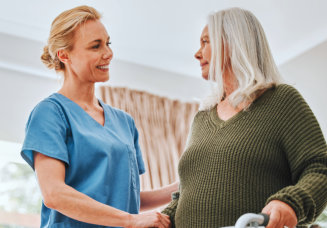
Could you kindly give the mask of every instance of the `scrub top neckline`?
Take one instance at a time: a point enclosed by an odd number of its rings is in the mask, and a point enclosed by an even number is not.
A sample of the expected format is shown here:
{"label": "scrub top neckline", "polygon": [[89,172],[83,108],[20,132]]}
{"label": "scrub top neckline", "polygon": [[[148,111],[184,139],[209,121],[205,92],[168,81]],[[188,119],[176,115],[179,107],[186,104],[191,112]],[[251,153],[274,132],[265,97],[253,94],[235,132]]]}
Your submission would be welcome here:
{"label": "scrub top neckline", "polygon": [[78,104],[64,95],[57,92],[55,93],[54,94],[62,97],[68,101],[72,103],[76,106],[87,116],[94,121],[97,125],[103,127],[103,129],[106,125],[107,121],[108,117],[107,119],[107,114],[105,110],[104,105],[100,99],[97,99],[99,104],[103,110],[104,122],[103,126],[102,124],[101,124],[97,121],[90,115]]}

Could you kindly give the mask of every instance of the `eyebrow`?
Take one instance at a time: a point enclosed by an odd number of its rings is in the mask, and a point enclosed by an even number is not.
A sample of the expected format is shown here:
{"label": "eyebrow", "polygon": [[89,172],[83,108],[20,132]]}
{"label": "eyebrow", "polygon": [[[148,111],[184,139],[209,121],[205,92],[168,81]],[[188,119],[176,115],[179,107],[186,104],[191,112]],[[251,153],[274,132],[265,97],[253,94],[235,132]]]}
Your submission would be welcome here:
{"label": "eyebrow", "polygon": [[[90,44],[96,42],[96,43],[100,43],[103,41],[101,39],[98,39],[94,40],[88,43]],[[110,36],[108,36],[107,40],[110,40]]]}
{"label": "eyebrow", "polygon": [[209,38],[209,36],[207,35],[203,35],[205,36],[201,37],[201,41],[202,40],[206,38]]}

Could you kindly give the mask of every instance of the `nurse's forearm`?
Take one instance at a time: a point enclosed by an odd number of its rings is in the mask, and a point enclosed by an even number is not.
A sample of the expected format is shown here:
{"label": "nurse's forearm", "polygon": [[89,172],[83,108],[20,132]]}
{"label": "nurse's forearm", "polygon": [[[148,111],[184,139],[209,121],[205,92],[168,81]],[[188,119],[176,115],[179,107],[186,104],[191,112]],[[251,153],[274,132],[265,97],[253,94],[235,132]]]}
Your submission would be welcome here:
{"label": "nurse's forearm", "polygon": [[128,213],[114,208],[99,202],[69,186],[65,182],[65,164],[59,160],[47,156],[36,152],[34,154],[35,163],[35,169],[38,181],[40,187],[44,202],[47,207],[57,211],[69,217],[82,222],[106,226],[125,227],[129,228],[132,227],[169,227],[169,217],[160,213],[152,212],[141,214],[128,214]]}
{"label": "nurse's forearm", "polygon": [[148,191],[142,191],[140,195],[141,201],[141,205],[140,210],[142,211],[154,209],[169,203],[171,200],[171,194],[174,192],[178,191],[178,189],[179,181],[174,183],[166,186],[156,190]]}
{"label": "nurse's forearm", "polygon": [[120,226],[127,227],[131,219],[134,216],[99,202],[84,194],[65,184],[65,164],[58,160],[36,152],[34,154],[36,174],[43,198],[44,204],[49,208],[56,210],[65,215],[79,221],[106,226]]}
{"label": "nurse's forearm", "polygon": [[95,220],[98,225],[127,227],[132,216],[130,214],[101,203],[65,184],[57,185],[57,190],[52,190],[52,193],[44,196],[44,202],[46,206],[52,209],[56,210],[65,215],[76,220],[88,223],[94,224]]}

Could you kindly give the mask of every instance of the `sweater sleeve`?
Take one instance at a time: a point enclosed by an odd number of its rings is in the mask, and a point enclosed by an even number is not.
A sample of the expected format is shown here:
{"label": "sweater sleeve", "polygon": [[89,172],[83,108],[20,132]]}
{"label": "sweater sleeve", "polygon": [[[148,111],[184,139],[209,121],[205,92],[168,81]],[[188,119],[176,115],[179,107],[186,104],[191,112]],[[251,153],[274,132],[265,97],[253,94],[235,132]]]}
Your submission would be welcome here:
{"label": "sweater sleeve", "polygon": [[319,125],[314,115],[309,107],[297,90],[289,86],[289,95],[286,99],[287,101],[283,106],[283,110],[281,110],[285,117],[282,125],[281,136],[281,145],[285,153],[288,160],[289,166],[292,176],[293,185],[284,188],[268,198],[267,203],[273,200],[279,200],[285,202],[293,208],[298,218],[299,225],[304,224],[312,223],[326,207],[327,201],[327,148],[325,140]]}
{"label": "sweater sleeve", "polygon": [[172,195],[172,200],[168,206],[162,211],[162,213],[168,215],[170,218],[171,224],[171,228],[175,228],[175,215],[178,204],[179,196],[179,192],[174,192]]}

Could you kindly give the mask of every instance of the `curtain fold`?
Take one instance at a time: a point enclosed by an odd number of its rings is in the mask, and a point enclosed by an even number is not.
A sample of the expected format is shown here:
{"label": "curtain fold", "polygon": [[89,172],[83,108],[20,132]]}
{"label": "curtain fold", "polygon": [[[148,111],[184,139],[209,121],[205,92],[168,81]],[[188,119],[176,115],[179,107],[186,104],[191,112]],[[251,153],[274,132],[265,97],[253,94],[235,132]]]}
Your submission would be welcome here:
{"label": "curtain fold", "polygon": [[141,190],[147,190],[154,189],[172,183],[178,179],[177,167],[179,159],[183,152],[188,135],[191,122],[199,107],[199,103],[187,103],[151,94],[147,92],[134,90],[126,88],[111,87],[107,86],[101,86],[100,91],[101,99],[106,103],[114,107],[118,108],[127,112],[134,118],[136,126],[139,132],[139,142],[142,152],[146,170],[145,174],[141,176]]}

